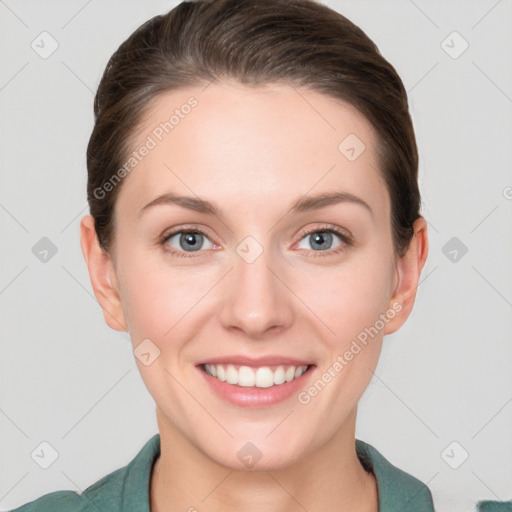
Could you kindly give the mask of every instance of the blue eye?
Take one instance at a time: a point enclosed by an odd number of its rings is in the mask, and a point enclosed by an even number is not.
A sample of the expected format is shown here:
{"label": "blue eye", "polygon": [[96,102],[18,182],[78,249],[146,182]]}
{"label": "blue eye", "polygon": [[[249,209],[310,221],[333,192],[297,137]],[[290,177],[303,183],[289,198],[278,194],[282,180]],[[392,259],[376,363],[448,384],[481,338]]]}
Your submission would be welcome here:
{"label": "blue eye", "polygon": [[163,243],[170,246],[175,251],[179,253],[183,251],[186,252],[197,252],[203,249],[210,249],[214,247],[214,245],[205,234],[198,230],[182,230],[171,233],[164,238]]}
{"label": "blue eye", "polygon": [[[316,228],[315,230],[311,230],[305,234],[299,243],[299,248],[309,250],[316,252],[322,252],[329,251],[329,253],[336,253],[351,245],[351,241],[348,236],[335,229],[331,228],[327,229],[323,228]],[[305,241],[310,246],[308,247],[301,246]]]}
{"label": "blue eye", "polygon": [[[309,233],[302,239],[306,241],[309,237],[310,243],[310,247],[314,250],[322,251],[326,251],[332,249],[336,249],[341,243],[338,239],[338,244],[333,248],[333,242],[336,243],[334,236],[339,237],[337,234],[329,231],[314,231],[313,233]],[[308,249],[308,247],[299,247],[302,249]]]}
{"label": "blue eye", "polygon": [[[327,256],[339,253],[352,245],[352,237],[340,231],[334,227],[326,226],[322,226],[310,230],[303,234],[298,246],[299,249],[304,249],[312,253],[312,256]],[[197,228],[190,228],[186,229],[182,228],[166,235],[161,239],[161,244],[167,252],[177,257],[190,257],[198,256],[205,250],[218,248],[209,238],[206,233]],[[305,242],[309,247],[303,245]]]}

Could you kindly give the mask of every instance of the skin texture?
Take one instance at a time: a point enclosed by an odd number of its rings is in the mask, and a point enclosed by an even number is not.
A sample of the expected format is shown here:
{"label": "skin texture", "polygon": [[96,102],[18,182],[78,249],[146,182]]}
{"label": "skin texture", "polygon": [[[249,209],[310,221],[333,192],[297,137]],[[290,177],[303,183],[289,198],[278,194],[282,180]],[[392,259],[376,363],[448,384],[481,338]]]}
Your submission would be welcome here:
{"label": "skin texture", "polygon": [[[199,102],[126,177],[115,207],[115,236],[112,254],[105,254],[98,245],[91,216],[84,217],[81,226],[82,247],[94,291],[110,327],[130,332],[133,348],[148,338],[161,352],[149,367],[136,360],[147,388],[155,400],[162,450],[151,479],[151,510],[187,509],[282,511],[304,509],[378,511],[377,487],[373,475],[366,473],[357,459],[354,442],[357,405],[377,364],[384,335],[398,330],[411,311],[428,248],[426,223],[421,217],[414,223],[414,236],[404,257],[395,255],[391,233],[389,195],[378,169],[375,134],[369,122],[350,105],[316,92],[279,83],[253,88],[229,81],[162,94],[152,105],[137,133],[136,147],[192,95]],[[208,358],[238,355],[257,357],[276,355],[303,359],[315,365],[304,380],[305,391],[348,349],[359,334],[393,308],[395,314],[358,354],[307,404],[300,404],[296,396],[268,407],[241,408],[222,400],[206,384],[196,364]],[[291,207],[297,199],[335,191],[353,194],[368,204],[372,212],[355,202],[342,202],[306,212],[291,212]],[[210,201],[224,214],[220,216],[197,212],[172,203],[141,209],[160,195],[170,192]],[[202,250],[190,253],[180,249],[179,234],[164,244],[160,241],[171,229],[198,228],[206,232]],[[321,252],[305,230],[325,231],[326,224],[353,238],[350,246],[334,235]],[[355,134],[367,148],[352,162],[337,147],[349,134]],[[237,246],[250,235],[264,252],[250,264],[237,253]],[[248,441],[262,453],[259,462],[249,471],[236,455]]]}

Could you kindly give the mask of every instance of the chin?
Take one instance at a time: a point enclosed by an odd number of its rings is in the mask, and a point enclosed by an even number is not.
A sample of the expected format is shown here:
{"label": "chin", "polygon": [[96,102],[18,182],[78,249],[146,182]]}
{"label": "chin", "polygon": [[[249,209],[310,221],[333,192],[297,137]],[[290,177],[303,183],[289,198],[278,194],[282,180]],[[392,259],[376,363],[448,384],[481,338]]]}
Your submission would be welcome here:
{"label": "chin", "polygon": [[259,436],[251,436],[246,434],[243,438],[238,437],[221,446],[214,450],[209,447],[203,452],[214,462],[232,470],[241,471],[262,471],[283,470],[293,465],[308,454],[314,447],[311,442],[291,443],[290,439],[294,436],[277,436],[270,441],[266,434]]}

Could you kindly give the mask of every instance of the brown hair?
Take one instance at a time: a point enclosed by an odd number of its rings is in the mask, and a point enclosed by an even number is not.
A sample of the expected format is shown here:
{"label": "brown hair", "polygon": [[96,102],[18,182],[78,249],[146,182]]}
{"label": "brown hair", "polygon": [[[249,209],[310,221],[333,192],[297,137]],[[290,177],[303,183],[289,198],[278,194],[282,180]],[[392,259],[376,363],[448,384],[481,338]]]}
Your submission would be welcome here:
{"label": "brown hair", "polygon": [[114,205],[122,183],[108,187],[129,155],[134,134],[150,104],[160,93],[227,79],[247,85],[258,85],[285,81],[295,86],[302,86],[350,103],[368,119],[377,133],[380,170],[390,195],[392,232],[395,251],[402,256],[413,235],[412,223],[420,216],[420,195],[417,182],[418,158],[416,142],[405,89],[396,71],[381,55],[377,47],[364,32],[341,14],[312,0],[198,0],[182,2],[165,15],[155,16],[140,26],[118,49],[109,60],[98,88],[94,103],[95,125],[87,147],[88,199],[99,243],[106,252],[111,248],[114,229]]}

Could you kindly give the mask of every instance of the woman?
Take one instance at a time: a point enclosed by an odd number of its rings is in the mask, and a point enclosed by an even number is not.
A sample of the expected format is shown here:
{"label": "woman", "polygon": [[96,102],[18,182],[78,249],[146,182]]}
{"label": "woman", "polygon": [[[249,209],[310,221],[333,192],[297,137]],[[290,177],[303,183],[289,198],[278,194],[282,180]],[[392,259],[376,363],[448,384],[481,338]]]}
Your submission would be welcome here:
{"label": "woman", "polygon": [[68,490],[49,494],[17,510],[267,510],[433,511],[431,492],[422,482],[390,464],[375,448],[355,438],[356,407],[377,365],[384,335],[398,330],[410,315],[428,248],[426,222],[420,214],[416,144],[404,87],[396,72],[359,27],[326,6],[305,0],[208,0],[182,3],[166,15],[150,19],[127,39],[109,61],[95,97],[95,124],[87,152],[89,214],[81,222],[81,243],[94,291],[110,328],[129,332],[140,373],[156,404],[159,431],[129,465],[101,479],[80,496]]}

